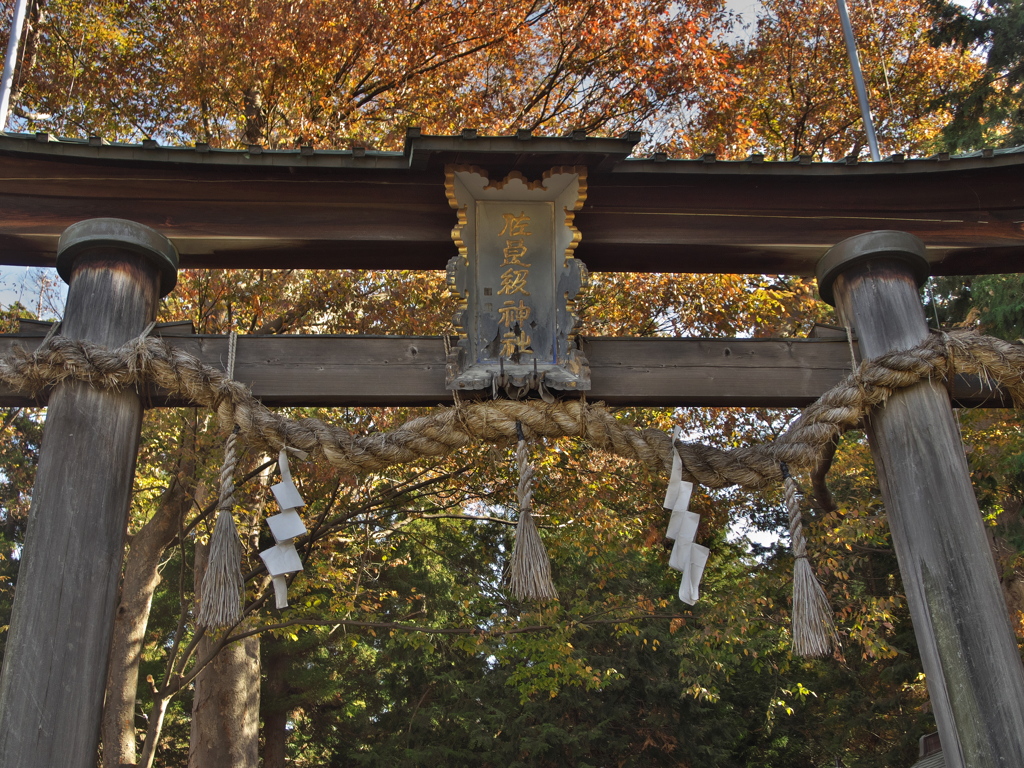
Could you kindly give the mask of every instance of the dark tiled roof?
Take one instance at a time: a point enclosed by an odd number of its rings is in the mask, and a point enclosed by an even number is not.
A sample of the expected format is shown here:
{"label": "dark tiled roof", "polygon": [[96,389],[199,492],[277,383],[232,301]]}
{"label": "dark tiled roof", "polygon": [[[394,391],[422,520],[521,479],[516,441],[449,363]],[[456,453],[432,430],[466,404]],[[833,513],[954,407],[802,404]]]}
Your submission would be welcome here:
{"label": "dark tiled roof", "polygon": [[137,144],[108,142],[97,135],[87,139],[58,137],[45,133],[28,134],[0,133],[0,151],[40,153],[81,158],[274,167],[421,169],[440,163],[480,161],[481,156],[511,167],[536,165],[587,164],[597,172],[660,174],[676,172],[723,174],[790,173],[799,175],[892,173],[897,165],[901,171],[923,171],[973,167],[992,161],[1019,162],[1024,148],[986,149],[951,157],[947,152],[921,158],[908,158],[899,153],[877,162],[863,162],[856,157],[817,163],[807,154],[785,161],[768,161],[756,154],[742,160],[720,160],[711,152],[692,159],[671,159],[661,152],[644,158],[630,156],[642,134],[630,131],[619,137],[592,137],[577,131],[567,136],[534,136],[528,131],[519,131],[515,136],[485,137],[470,129],[454,136],[423,136],[418,129],[409,129],[403,151],[383,151],[370,149],[326,150],[308,146],[292,149],[269,149],[255,145],[242,149],[215,149],[202,142],[191,146],[163,145],[151,138]]}
{"label": "dark tiled roof", "polygon": [[929,756],[921,758],[910,767],[912,768],[945,768],[946,764],[942,752],[939,752]]}

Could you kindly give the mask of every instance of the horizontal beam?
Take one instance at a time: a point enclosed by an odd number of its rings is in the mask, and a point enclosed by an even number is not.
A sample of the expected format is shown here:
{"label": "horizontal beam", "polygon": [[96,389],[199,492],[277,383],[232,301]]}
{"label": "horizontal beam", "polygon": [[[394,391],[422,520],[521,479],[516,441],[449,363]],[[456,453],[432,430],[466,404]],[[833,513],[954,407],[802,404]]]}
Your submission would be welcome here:
{"label": "horizontal beam", "polygon": [[[584,341],[584,352],[590,362],[593,388],[586,397],[615,406],[685,407],[690,406],[802,407],[812,402],[851,371],[850,344],[844,339],[744,339],[593,338]],[[239,336],[234,377],[252,388],[253,394],[267,406],[430,406],[452,404],[452,395],[445,387],[444,342],[438,337],[294,336]],[[225,336],[183,336],[164,340],[200,358],[205,364],[224,369],[229,345]],[[1007,402],[978,382],[959,379],[954,389],[954,398],[963,406],[998,406]],[[40,336],[0,335],[0,355],[5,355],[16,345],[31,351],[41,342]],[[45,397],[38,401],[0,387],[0,407],[45,405]],[[153,391],[148,401],[155,406],[180,405]]]}
{"label": "horizontal beam", "polygon": [[410,157],[394,153],[359,156],[349,153],[200,153],[187,149],[133,149],[35,141],[0,135],[0,264],[52,266],[59,236],[71,224],[84,219],[110,216],[134,220],[167,235],[180,251],[182,268],[442,269],[456,251],[450,236],[456,217],[444,193],[444,162],[475,163],[499,177],[513,168],[537,178],[545,167],[564,162],[588,166],[588,198],[575,220],[583,237],[575,254],[592,270],[682,273],[811,274],[826,249],[849,236],[880,229],[902,229],[923,239],[933,275],[1018,272],[1024,263],[1024,196],[1021,192],[1024,153],[880,163],[717,162],[620,159],[624,147],[599,152],[583,141],[575,154],[528,153],[530,142],[521,142],[521,153],[485,143],[463,142],[458,149],[427,143]]}

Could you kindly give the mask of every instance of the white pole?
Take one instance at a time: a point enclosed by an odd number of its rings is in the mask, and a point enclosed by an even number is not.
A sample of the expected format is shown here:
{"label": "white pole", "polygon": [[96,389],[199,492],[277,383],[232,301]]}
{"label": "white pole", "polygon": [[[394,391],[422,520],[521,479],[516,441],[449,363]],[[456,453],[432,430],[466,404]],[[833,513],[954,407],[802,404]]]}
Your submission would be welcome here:
{"label": "white pole", "polygon": [[14,72],[16,66],[18,49],[27,8],[28,0],[17,0],[14,11],[2,77],[0,81],[0,131],[6,130],[10,98],[13,86]]}
{"label": "white pole", "polygon": [[878,162],[880,158],[864,81],[861,69],[852,26],[848,14],[845,0],[837,0],[843,32],[849,58],[855,86],[872,160]]}

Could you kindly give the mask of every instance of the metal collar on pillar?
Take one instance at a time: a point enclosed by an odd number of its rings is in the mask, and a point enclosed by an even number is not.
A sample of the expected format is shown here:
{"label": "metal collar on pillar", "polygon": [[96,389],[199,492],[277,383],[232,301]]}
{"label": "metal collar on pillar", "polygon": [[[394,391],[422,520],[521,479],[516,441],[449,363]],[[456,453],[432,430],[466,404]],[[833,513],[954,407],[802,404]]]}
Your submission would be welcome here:
{"label": "metal collar on pillar", "polygon": [[891,230],[878,230],[854,236],[842,241],[829,250],[817,264],[816,273],[821,299],[835,307],[834,283],[838,275],[857,265],[862,265],[870,261],[886,259],[895,260],[906,264],[921,286],[929,275],[929,265],[925,257],[926,249],[924,243],[917,237],[906,232]]}
{"label": "metal collar on pillar", "polygon": [[133,253],[142,257],[156,267],[160,275],[160,297],[168,295],[176,286],[179,257],[174,245],[162,234],[137,222],[114,218],[96,218],[79,222],[68,227],[60,237],[56,264],[57,272],[65,282],[70,283],[75,260],[85,254],[103,249],[113,249],[120,253]]}

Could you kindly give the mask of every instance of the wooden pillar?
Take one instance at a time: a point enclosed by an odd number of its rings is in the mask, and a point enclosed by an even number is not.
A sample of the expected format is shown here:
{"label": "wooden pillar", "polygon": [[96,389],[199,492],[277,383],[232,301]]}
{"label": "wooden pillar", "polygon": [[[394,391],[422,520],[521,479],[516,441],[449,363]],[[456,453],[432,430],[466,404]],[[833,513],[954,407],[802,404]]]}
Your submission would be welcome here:
{"label": "wooden pillar", "polygon": [[[947,767],[987,768],[1024,766],[1024,673],[969,475],[963,447],[945,387],[938,381],[924,381],[896,394],[871,414],[868,433]],[[845,324],[855,329],[861,354],[866,358],[915,346],[928,335],[918,289],[928,272],[922,241],[904,232],[878,231],[847,239],[830,250],[817,266],[821,296],[835,304]]]}
{"label": "wooden pillar", "polygon": [[[0,684],[0,764],[6,768],[89,768],[96,765],[103,694],[127,519],[143,410],[137,393],[101,391],[77,382],[59,385],[50,396],[25,545],[22,553],[11,624]],[[70,285],[61,333],[67,337],[88,339],[113,349],[141,333],[155,316],[159,298],[175,287],[177,252],[166,238],[141,224],[117,219],[92,219],[70,226],[59,241],[58,272]]]}

